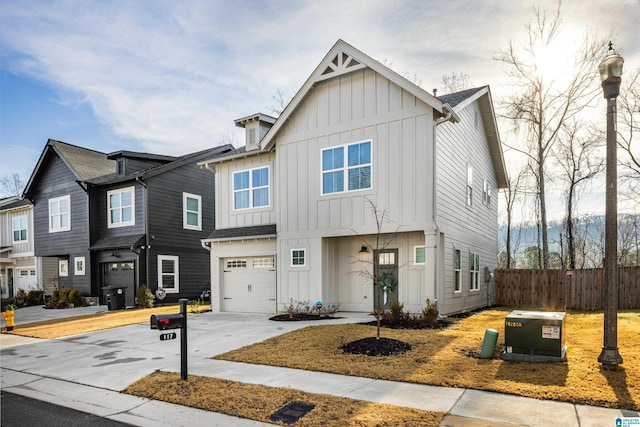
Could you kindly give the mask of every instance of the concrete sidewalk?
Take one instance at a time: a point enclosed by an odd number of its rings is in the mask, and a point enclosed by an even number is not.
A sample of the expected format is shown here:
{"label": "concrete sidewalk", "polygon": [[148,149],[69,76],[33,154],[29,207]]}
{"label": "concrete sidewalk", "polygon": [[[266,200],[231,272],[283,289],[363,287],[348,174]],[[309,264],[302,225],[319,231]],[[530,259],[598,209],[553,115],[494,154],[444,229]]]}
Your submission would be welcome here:
{"label": "concrete sidewalk", "polygon": [[[258,365],[212,360],[211,356],[310,325],[318,325],[318,322],[270,322],[267,315],[205,313],[189,318],[189,374],[219,378],[274,387],[289,387],[309,392],[328,394],[362,400],[449,413],[440,426],[459,427],[492,427],[524,426],[615,427],[616,417],[638,417],[638,413],[471,390],[402,383]],[[3,334],[0,338],[2,351],[1,388],[7,391],[88,412],[118,421],[141,426],[175,425],[204,426],[256,426],[265,424],[201,410],[130,396],[118,393],[130,384],[158,370],[180,372],[180,340],[159,341],[158,334],[146,323],[52,340],[41,340]],[[322,322],[322,324],[360,322],[371,318],[347,314],[345,318]]]}

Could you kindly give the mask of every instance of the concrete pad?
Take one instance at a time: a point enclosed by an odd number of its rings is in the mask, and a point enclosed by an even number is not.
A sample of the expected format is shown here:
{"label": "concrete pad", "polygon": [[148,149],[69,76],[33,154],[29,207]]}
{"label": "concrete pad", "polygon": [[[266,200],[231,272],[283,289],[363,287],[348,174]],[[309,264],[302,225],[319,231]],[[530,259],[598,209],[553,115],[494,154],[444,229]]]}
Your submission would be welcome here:
{"label": "concrete pad", "polygon": [[39,380],[42,377],[35,375],[27,374],[22,372],[5,369],[0,369],[0,384],[2,389],[31,383],[31,382]]}
{"label": "concrete pad", "polygon": [[615,422],[616,418],[633,417],[640,417],[640,413],[635,411],[615,409],[594,407],[581,405],[576,405],[576,410],[580,423],[580,427],[587,427],[616,426]]}
{"label": "concrete pad", "polygon": [[406,407],[410,407],[430,411],[449,412],[464,393],[464,389],[436,387],[425,385],[406,383],[402,383],[380,380],[375,380],[349,393],[345,397],[373,402],[384,403]]}
{"label": "concrete pad", "polygon": [[449,412],[454,415],[491,421],[520,424],[532,427],[546,427],[560,424],[565,427],[580,427],[573,404],[553,401],[547,401],[510,395],[472,390],[466,390],[459,401]]}
{"label": "concrete pad", "polygon": [[38,343],[44,341],[41,339],[33,338],[29,337],[25,337],[17,335],[2,333],[0,336],[0,349],[10,348],[25,345]]}

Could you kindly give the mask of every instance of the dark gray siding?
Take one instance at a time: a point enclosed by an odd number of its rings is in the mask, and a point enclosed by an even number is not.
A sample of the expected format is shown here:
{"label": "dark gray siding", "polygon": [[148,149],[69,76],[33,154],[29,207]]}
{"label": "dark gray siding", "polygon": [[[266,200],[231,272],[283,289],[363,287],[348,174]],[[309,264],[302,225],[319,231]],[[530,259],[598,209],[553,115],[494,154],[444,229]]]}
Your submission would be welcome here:
{"label": "dark gray siding", "polygon": [[[37,257],[52,257],[69,260],[69,275],[59,277],[59,288],[77,288],[84,295],[90,295],[91,291],[90,282],[90,266],[88,216],[88,195],[77,182],[75,176],[57,156],[50,154],[45,160],[40,170],[41,174],[38,178],[31,195],[35,200],[34,217],[35,253]],[[71,230],[53,233],[49,233],[49,200],[53,198],[68,196],[70,197],[70,218]],[[85,263],[87,270],[84,275],[75,275],[73,265],[74,257],[85,257]]]}
{"label": "dark gray siding", "polygon": [[[206,238],[214,229],[214,175],[210,172],[197,167],[194,162],[147,180],[148,190],[150,251],[149,256],[149,281],[152,289],[156,289],[158,284],[157,263],[157,255],[166,255],[179,256],[180,286],[180,294],[167,294],[167,302],[183,297],[194,298],[210,286],[209,252],[201,247],[201,239]],[[183,228],[183,192],[202,196],[202,231],[188,230]]]}

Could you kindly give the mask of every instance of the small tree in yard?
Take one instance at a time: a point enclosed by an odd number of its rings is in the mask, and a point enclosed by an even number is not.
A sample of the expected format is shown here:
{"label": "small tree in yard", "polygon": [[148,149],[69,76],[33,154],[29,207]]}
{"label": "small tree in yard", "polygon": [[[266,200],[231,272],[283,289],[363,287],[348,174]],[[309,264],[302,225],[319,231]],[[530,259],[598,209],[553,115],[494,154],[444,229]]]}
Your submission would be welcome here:
{"label": "small tree in yard", "polygon": [[378,297],[376,306],[373,313],[376,319],[377,327],[376,339],[380,340],[380,331],[381,321],[384,311],[384,302],[382,296],[395,290],[397,283],[394,278],[394,269],[387,267],[381,268],[377,254],[382,250],[386,249],[394,239],[398,231],[399,227],[391,234],[383,234],[383,223],[388,220],[388,215],[386,210],[380,210],[372,200],[365,198],[369,205],[371,212],[375,219],[376,225],[376,232],[371,242],[363,239],[364,243],[373,250],[373,258],[370,260],[358,260],[358,262],[363,262],[364,266],[359,270],[349,273],[354,274],[365,278],[368,284],[370,280],[374,285]]}

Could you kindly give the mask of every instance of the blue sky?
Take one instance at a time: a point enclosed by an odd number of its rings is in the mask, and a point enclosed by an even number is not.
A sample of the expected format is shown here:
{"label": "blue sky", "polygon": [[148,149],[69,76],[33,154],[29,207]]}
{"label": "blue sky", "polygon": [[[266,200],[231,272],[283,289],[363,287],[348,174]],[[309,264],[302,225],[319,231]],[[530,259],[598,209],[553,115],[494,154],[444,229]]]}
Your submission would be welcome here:
{"label": "blue sky", "polygon": [[[533,16],[532,9],[536,4],[553,11],[556,1],[468,0],[437,1],[411,0],[222,1],[160,1],[156,0],[58,1],[0,0],[0,177],[17,171],[26,183],[48,138],[106,152],[123,149],[177,155],[204,149],[231,140],[238,144],[242,138],[232,120],[266,110],[273,104],[272,97],[279,89],[291,97],[339,37],[402,74],[416,75],[424,89],[440,88],[443,74],[467,73],[474,86],[490,84],[495,101],[506,93],[505,74],[493,57],[496,51],[507,47],[509,40],[523,37],[524,26]],[[563,26],[576,34],[588,28],[603,37],[613,31],[627,69],[640,67],[640,0],[565,0],[562,4]]]}

